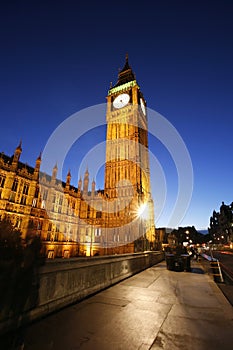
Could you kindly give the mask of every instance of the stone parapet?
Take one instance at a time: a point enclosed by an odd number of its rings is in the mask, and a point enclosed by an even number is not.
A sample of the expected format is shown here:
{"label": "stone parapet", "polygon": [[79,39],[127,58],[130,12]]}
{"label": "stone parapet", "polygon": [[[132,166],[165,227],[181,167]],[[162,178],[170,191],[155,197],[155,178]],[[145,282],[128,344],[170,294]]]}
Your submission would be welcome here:
{"label": "stone parapet", "polygon": [[0,334],[4,332],[31,322],[67,306],[79,301],[137,273],[162,261],[165,258],[163,252],[154,252],[150,252],[105,256],[98,256],[89,258],[85,257],[81,258],[61,259],[48,260],[44,266],[42,266],[33,281],[35,285],[34,291],[27,296],[24,296],[24,300],[27,297],[23,310],[19,310],[19,314],[13,315],[2,314],[0,322]]}

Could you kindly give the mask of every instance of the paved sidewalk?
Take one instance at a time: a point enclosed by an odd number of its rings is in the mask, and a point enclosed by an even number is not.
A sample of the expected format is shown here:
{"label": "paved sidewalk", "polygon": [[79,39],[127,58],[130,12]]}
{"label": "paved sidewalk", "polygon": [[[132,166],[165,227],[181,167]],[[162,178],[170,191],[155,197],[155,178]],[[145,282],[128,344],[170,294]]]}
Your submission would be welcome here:
{"label": "paved sidewalk", "polygon": [[87,350],[133,350],[137,349],[144,350],[150,349],[189,350],[215,349],[228,350],[233,349],[233,308],[208,274],[203,274],[199,263],[192,261],[192,272],[175,272],[166,270],[166,263],[162,262],[102,292],[75,305],[69,307],[30,326],[27,330],[25,336],[25,345],[24,350],[45,350],[50,349],[63,350],[74,350],[78,349]]}

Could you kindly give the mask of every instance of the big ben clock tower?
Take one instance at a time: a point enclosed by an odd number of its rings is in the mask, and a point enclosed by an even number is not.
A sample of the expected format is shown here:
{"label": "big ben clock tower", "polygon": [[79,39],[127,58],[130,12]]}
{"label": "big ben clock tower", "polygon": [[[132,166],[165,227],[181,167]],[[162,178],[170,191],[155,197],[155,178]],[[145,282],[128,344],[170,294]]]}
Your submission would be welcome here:
{"label": "big ben clock tower", "polygon": [[105,184],[104,191],[106,200],[105,217],[106,226],[109,228],[108,237],[109,241],[124,244],[141,239],[142,243],[140,249],[148,249],[153,246],[154,236],[154,205],[151,195],[149,157],[148,150],[148,124],[146,106],[146,102],[141,91],[134,74],[128,62],[128,56],[126,56],[125,64],[122,70],[118,74],[118,82],[108,90],[106,118],[107,122],[106,149],[105,178]]}

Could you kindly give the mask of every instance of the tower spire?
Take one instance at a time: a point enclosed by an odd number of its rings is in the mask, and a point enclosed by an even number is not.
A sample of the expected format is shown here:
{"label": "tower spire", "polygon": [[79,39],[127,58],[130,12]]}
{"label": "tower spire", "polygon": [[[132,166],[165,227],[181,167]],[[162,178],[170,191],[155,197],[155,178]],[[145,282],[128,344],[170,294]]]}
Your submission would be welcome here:
{"label": "tower spire", "polygon": [[37,157],[35,166],[34,171],[34,177],[37,179],[39,175],[40,168],[42,156],[42,152],[40,152],[38,157]]}
{"label": "tower spire", "polygon": [[20,142],[16,149],[15,150],[13,157],[13,161],[12,163],[14,166],[18,163],[20,156],[22,152],[22,140],[20,140]]}
{"label": "tower spire", "polygon": [[57,161],[54,167],[53,166],[52,176],[52,180],[55,181],[57,176],[58,166],[57,165]]}
{"label": "tower spire", "polygon": [[89,178],[89,175],[88,168],[87,166],[84,176],[83,187],[83,194],[86,195],[88,194]]}
{"label": "tower spire", "polygon": [[66,187],[65,185],[66,189],[69,189],[70,185],[71,178],[71,174],[70,169],[69,170],[66,177]]}
{"label": "tower spire", "polygon": [[126,83],[131,81],[136,80],[136,79],[131,67],[130,67],[128,59],[128,53],[126,53],[125,59],[125,63],[123,68],[118,72],[118,79],[117,84],[113,87],[119,86]]}

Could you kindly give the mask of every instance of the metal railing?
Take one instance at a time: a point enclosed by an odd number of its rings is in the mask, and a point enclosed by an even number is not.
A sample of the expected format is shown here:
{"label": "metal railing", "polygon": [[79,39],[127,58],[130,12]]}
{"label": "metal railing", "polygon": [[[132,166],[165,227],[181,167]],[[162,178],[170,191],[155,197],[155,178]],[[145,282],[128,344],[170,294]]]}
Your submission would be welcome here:
{"label": "metal railing", "polygon": [[211,253],[210,251],[211,255],[203,254],[200,255],[211,264],[209,266],[210,273],[213,277],[215,281],[215,282],[219,282],[223,283],[224,281],[220,264],[219,260],[213,257],[212,252]]}

